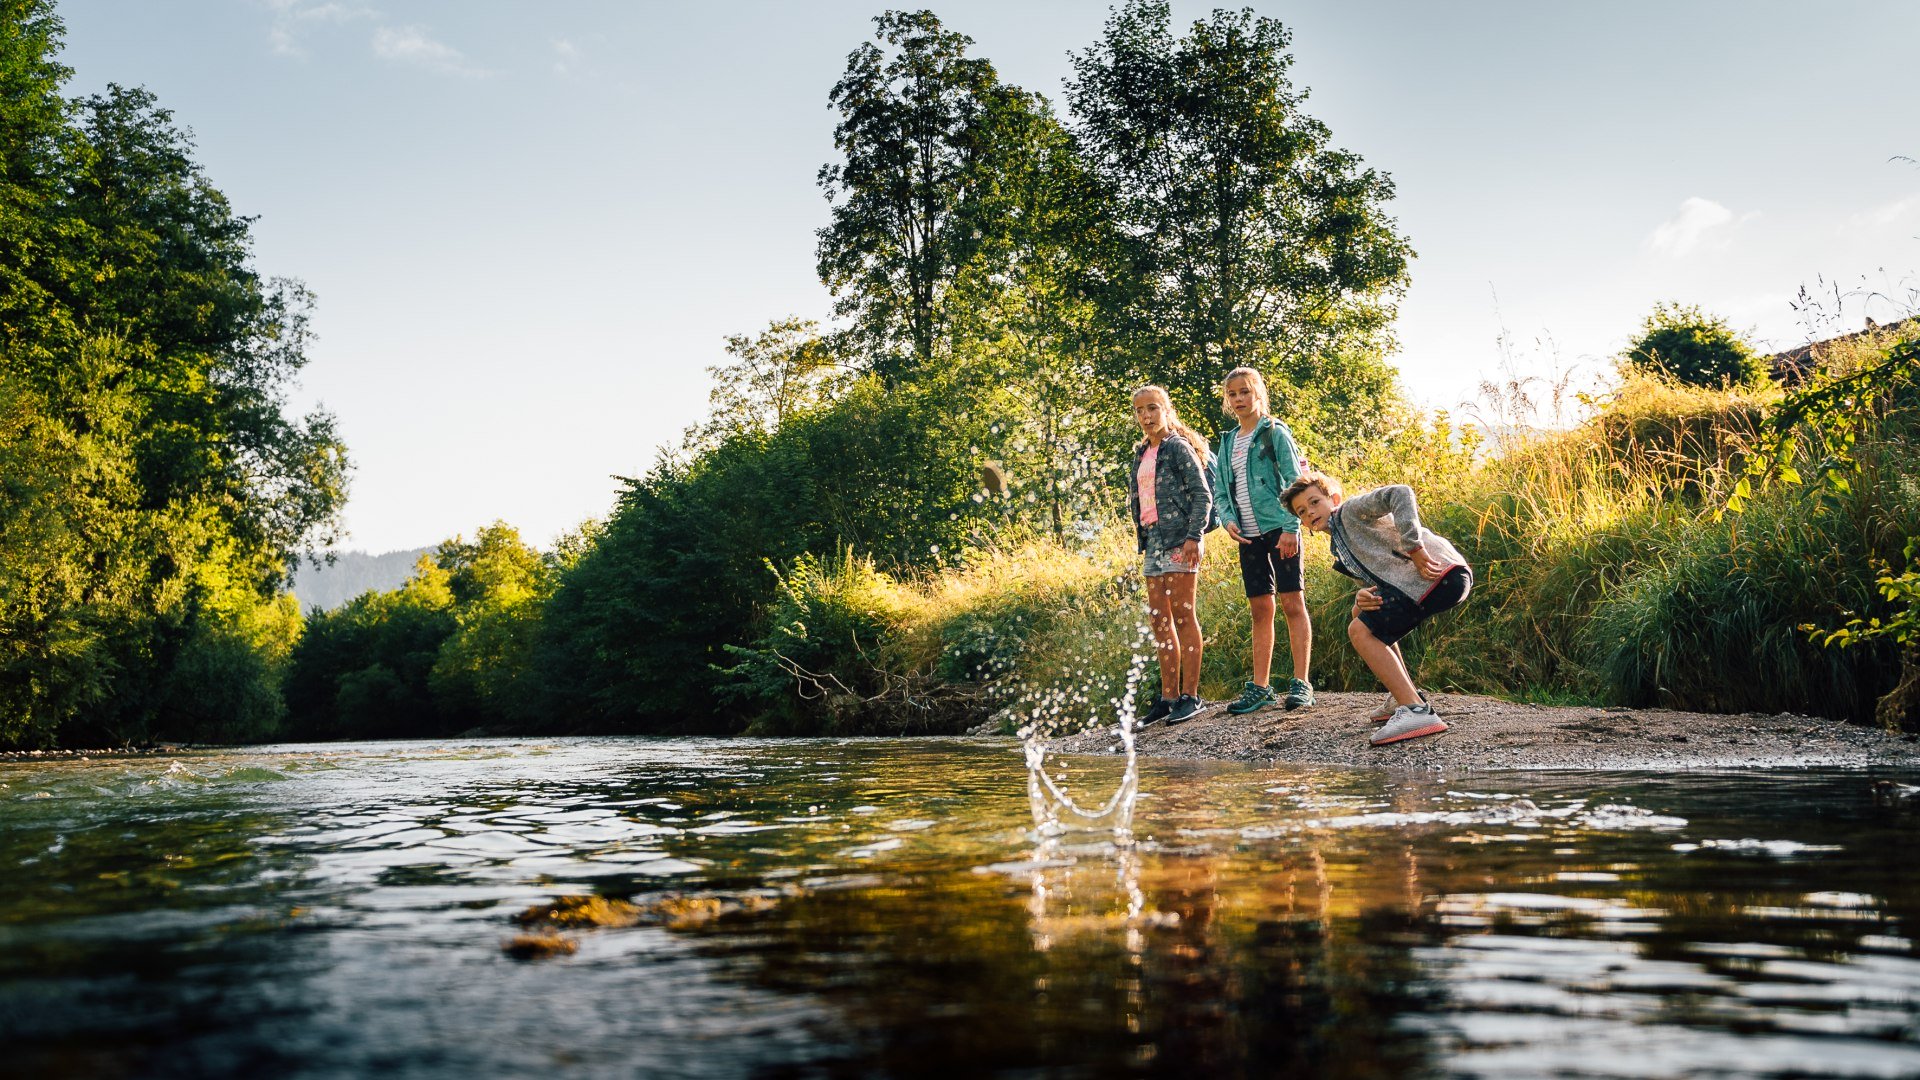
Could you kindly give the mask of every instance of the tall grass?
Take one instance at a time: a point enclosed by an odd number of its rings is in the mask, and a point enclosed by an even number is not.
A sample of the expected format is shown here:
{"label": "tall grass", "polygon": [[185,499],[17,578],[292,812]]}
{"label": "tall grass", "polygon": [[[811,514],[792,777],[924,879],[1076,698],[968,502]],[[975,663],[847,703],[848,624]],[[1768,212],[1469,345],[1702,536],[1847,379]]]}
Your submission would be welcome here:
{"label": "tall grass", "polygon": [[[1718,517],[1742,449],[1751,445],[1776,390],[1702,390],[1643,376],[1626,380],[1575,429],[1504,438],[1492,449],[1441,415],[1388,435],[1366,454],[1338,463],[1350,492],[1393,481],[1415,487],[1427,526],[1455,541],[1474,566],[1477,583],[1468,604],[1421,627],[1402,646],[1423,687],[1520,698],[1735,712],[1790,710],[1864,721],[1896,668],[1886,649],[1822,649],[1805,630],[1873,609],[1876,570],[1899,559],[1906,537],[1920,535],[1920,467],[1913,402],[1893,403],[1858,450],[1862,468],[1848,493],[1824,506],[1791,488],[1752,499],[1745,514]],[[1093,543],[1076,548],[1038,540],[975,552],[959,565],[918,581],[889,579],[853,555],[788,571],[751,691],[763,702],[786,702],[762,730],[898,730],[909,710],[793,707],[794,667],[831,672],[848,694],[876,701],[937,687],[954,703],[949,729],[998,710],[1007,725],[1037,716],[1050,726],[1109,721],[1143,652],[1144,606],[1131,529],[1116,519]],[[1250,623],[1233,544],[1217,531],[1207,543],[1197,607],[1207,642],[1200,690],[1211,699],[1231,697],[1249,673]],[[1314,632],[1314,682],[1324,690],[1374,689],[1377,684],[1346,641],[1353,585],[1332,572],[1324,538],[1308,538],[1306,578]],[[1284,628],[1278,627],[1274,672],[1284,677],[1290,667]],[[1151,663],[1140,697],[1158,692]]]}

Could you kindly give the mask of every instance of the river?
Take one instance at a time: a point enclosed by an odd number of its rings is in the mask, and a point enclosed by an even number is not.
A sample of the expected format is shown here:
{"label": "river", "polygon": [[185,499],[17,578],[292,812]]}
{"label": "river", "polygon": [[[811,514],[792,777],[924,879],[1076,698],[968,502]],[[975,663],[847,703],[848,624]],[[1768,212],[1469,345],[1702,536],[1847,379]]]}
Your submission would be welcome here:
{"label": "river", "polygon": [[[1920,1075],[1920,863],[1914,775],[1827,770],[1688,773],[1427,773],[1142,761],[1130,829],[1038,827],[1020,747],[1005,741],[558,739],[308,745],[0,765],[0,1051],[10,1074],[43,1077],[211,1077],[1527,1076]],[[646,915],[638,925],[561,931],[571,954],[516,958],[516,914],[564,896],[633,899]],[[1125,779],[1120,758],[1048,758],[1054,785],[1091,805]]]}

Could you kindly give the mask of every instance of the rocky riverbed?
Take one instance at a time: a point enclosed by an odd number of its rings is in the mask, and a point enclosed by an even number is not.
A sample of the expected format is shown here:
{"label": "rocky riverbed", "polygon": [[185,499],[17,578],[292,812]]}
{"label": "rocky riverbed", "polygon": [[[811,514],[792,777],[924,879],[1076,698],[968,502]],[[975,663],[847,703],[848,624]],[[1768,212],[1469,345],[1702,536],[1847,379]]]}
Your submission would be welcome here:
{"label": "rocky riverbed", "polygon": [[[1322,693],[1315,706],[1292,712],[1274,708],[1243,716],[1227,715],[1224,702],[1212,704],[1183,725],[1154,725],[1138,732],[1137,752],[1154,757],[1301,763],[1450,771],[1505,768],[1694,769],[1737,767],[1849,766],[1920,767],[1920,736],[1794,714],[1708,714],[1641,708],[1540,706],[1467,695],[1434,694],[1431,702],[1450,727],[1447,732],[1379,747],[1370,747],[1368,711],[1381,699],[1378,694]],[[1119,751],[1117,729],[1107,726],[1054,741],[1054,752],[1101,754]]]}

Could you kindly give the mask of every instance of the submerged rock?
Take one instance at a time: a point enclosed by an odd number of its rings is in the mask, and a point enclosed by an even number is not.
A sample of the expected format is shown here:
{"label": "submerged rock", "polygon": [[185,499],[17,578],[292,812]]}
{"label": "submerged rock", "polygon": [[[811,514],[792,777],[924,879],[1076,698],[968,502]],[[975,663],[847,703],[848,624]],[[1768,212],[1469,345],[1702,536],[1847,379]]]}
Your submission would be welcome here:
{"label": "submerged rock", "polygon": [[541,932],[517,935],[502,944],[502,950],[510,957],[523,960],[539,959],[573,954],[578,948],[576,941],[549,929]]}

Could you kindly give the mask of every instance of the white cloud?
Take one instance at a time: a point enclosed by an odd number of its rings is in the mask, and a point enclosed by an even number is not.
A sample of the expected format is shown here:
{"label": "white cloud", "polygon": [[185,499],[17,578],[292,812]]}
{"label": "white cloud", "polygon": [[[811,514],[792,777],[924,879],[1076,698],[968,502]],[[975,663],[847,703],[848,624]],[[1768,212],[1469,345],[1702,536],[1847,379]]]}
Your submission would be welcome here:
{"label": "white cloud", "polygon": [[266,6],[275,13],[269,32],[269,40],[273,53],[297,57],[306,55],[300,41],[307,28],[319,24],[342,24],[362,20],[380,21],[382,17],[379,11],[369,5],[333,0],[317,3],[310,0],[266,0]]}
{"label": "white cloud", "polygon": [[489,73],[473,65],[458,49],[430,38],[422,28],[411,26],[399,27],[383,26],[375,31],[372,42],[373,52],[384,59],[416,65],[438,73],[468,76],[482,76]]}
{"label": "white cloud", "polygon": [[582,56],[581,49],[568,39],[556,39],[551,43],[555,58],[554,67],[555,74],[565,77],[573,74]]}
{"label": "white cloud", "polygon": [[1699,246],[1703,240],[1716,232],[1758,217],[1756,211],[1737,217],[1732,211],[1717,202],[1696,196],[1685,200],[1675,215],[1655,228],[1643,243],[1648,250],[1674,258],[1682,258]]}
{"label": "white cloud", "polygon": [[1845,231],[1856,232],[1879,232],[1915,216],[1916,211],[1920,211],[1920,192],[1895,201],[1849,216],[1844,224]]}

